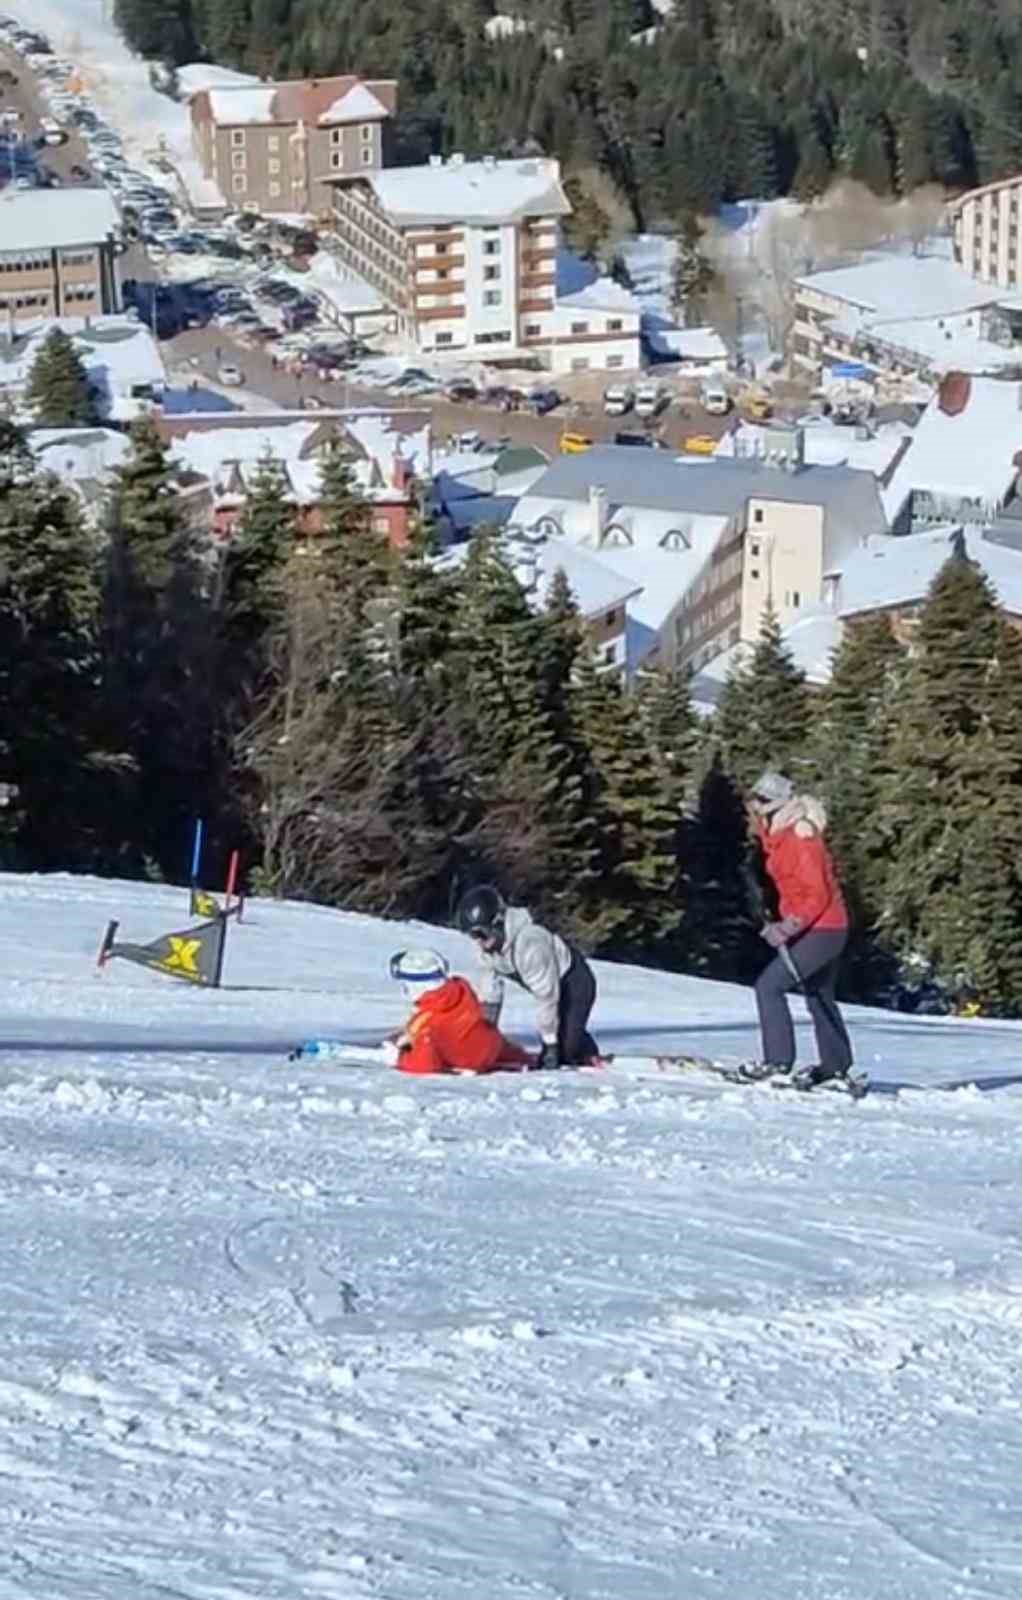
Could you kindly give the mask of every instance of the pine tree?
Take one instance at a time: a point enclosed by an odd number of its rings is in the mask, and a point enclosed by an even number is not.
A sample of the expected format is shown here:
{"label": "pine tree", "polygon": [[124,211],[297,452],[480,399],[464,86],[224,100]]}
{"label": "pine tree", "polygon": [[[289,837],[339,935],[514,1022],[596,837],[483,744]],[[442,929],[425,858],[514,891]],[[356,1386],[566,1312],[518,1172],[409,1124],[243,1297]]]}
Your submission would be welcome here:
{"label": "pine tree", "polygon": [[103,515],[107,543],[103,589],[102,700],[107,744],[124,752],[134,774],[134,792],[125,798],[125,814],[110,816],[110,847],[119,870],[141,871],[154,861],[169,871],[178,871],[189,817],[210,815],[209,802],[217,784],[211,761],[216,664],[207,590],[207,574],[194,530],[189,525],[167,449],[151,420],[142,418],[131,427],[131,457],[113,473]]}
{"label": "pine tree", "polygon": [[26,395],[38,422],[43,425],[57,427],[93,424],[97,419],[97,410],[85,366],[70,337],[61,328],[52,328],[41,345],[29,373]]}
{"label": "pine tree", "polygon": [[297,535],[296,512],[286,473],[280,462],[268,454],[258,464],[248,483],[241,515],[223,559],[218,598],[224,629],[233,649],[246,659],[248,671],[257,673],[262,647],[283,601],[284,573]]}
{"label": "pine tree", "polygon": [[588,946],[624,959],[641,959],[663,951],[681,923],[683,911],[679,896],[677,843],[681,822],[674,785],[663,783],[642,719],[631,714],[620,677],[596,666],[591,654],[580,660],[572,693],[578,735],[588,754],[585,810],[598,821],[599,869],[582,909]]}
{"label": "pine tree", "polygon": [[968,559],[961,539],[932,585],[914,633],[912,658],[897,702],[879,776],[877,826],[881,846],[886,852],[881,923],[891,947],[902,955],[925,959],[934,978],[953,997],[981,971],[987,1007],[1011,1014],[1018,993],[1008,985],[1009,962],[995,948],[993,926],[1001,939],[1019,903],[1015,888],[1015,868],[1022,839],[1015,799],[1022,777],[1022,724],[1016,708],[1022,695],[1022,651],[998,615],[996,597],[981,569]]}
{"label": "pine tree", "polygon": [[684,914],[676,942],[683,970],[706,976],[730,980],[749,979],[762,965],[762,947],[757,934],[762,921],[750,899],[751,856],[745,805],[733,779],[726,773],[719,751],[714,756],[702,782],[694,810],[684,818],[680,840],[680,851],[685,873]]}
{"label": "pine tree", "polygon": [[671,305],[675,315],[684,315],[687,326],[699,325],[702,320],[702,301],[714,283],[714,270],[701,248],[705,230],[694,213],[688,212],[675,236],[675,255],[671,272]]}
{"label": "pine tree", "polygon": [[793,192],[798,199],[808,202],[824,194],[829,187],[833,177],[833,165],[828,151],[814,127],[810,127],[801,138],[799,146],[799,159],[792,185]]}
{"label": "pine tree", "polygon": [[772,606],[766,607],[759,638],[743,665],[733,669],[724,687],[714,719],[714,735],[722,751],[726,769],[740,784],[748,786],[767,765],[787,770],[801,760],[809,722],[809,697],[803,672],[796,667],[782,638],[780,626]]}
{"label": "pine tree", "polygon": [[97,748],[96,681],[98,673],[98,554],[96,542],[83,524],[76,500],[49,474],[37,473],[18,431],[4,424],[0,433],[0,781],[14,787],[17,860],[37,870],[97,865],[95,823],[107,801],[102,756]]}

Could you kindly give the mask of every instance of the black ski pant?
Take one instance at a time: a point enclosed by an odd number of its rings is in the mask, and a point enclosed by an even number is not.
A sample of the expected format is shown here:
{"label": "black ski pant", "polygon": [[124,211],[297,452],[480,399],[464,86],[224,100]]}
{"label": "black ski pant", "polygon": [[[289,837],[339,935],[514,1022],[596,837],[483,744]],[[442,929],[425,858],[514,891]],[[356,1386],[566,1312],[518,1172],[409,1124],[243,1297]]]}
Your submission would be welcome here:
{"label": "black ski pant", "polygon": [[599,1054],[598,1047],[586,1027],[596,998],[596,984],[592,969],[579,951],[573,950],[571,964],[560,983],[558,1011],[558,1053],[561,1064],[577,1064]]}
{"label": "black ski pant", "polygon": [[765,1063],[790,1068],[795,1061],[795,1037],[786,995],[802,986],[816,1036],[819,1064],[833,1072],[845,1073],[852,1063],[852,1048],[836,999],[836,984],[840,957],[847,942],[847,929],[812,929],[788,944],[787,949],[798,975],[794,976],[782,954],[778,953],[756,981],[755,990],[762,1037],[762,1058]]}

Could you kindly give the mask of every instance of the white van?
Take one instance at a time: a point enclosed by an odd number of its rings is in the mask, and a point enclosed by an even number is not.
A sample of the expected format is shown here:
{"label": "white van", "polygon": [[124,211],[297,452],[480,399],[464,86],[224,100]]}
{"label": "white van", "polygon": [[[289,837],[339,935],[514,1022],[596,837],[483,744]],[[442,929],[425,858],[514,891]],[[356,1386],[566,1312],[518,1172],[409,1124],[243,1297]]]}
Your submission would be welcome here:
{"label": "white van", "polygon": [[721,381],[709,379],[703,384],[701,394],[702,405],[707,412],[714,415],[726,415],[731,407],[731,397]]}
{"label": "white van", "polygon": [[604,392],[603,401],[605,414],[609,416],[620,416],[626,414],[630,409],[634,400],[634,391],[629,385],[616,384],[607,387]]}
{"label": "white van", "polygon": [[67,136],[65,132],[53,118],[44,117],[40,121],[40,128],[46,144],[50,146],[57,146],[62,145],[66,142]]}
{"label": "white van", "polygon": [[655,417],[662,410],[667,398],[660,384],[656,383],[644,383],[637,388],[635,396],[635,409],[638,416],[643,417]]}

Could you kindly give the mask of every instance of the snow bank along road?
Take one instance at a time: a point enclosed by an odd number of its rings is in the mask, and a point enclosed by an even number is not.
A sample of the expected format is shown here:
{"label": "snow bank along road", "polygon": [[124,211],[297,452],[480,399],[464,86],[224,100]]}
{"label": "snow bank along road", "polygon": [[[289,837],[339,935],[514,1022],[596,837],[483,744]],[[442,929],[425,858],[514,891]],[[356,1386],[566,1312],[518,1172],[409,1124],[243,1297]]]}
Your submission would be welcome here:
{"label": "snow bank along road", "polygon": [[[1018,1028],[853,1014],[856,1041],[880,1088],[861,1105],[651,1073],[644,1051],[684,1046],[738,1055],[754,1046],[749,992],[611,965],[602,968],[597,1034],[629,1059],[607,1073],[417,1081],[379,1069],[287,1063],[275,1046],[315,1031],[376,1037],[402,1014],[384,972],[390,950],[426,931],[308,907],[256,903],[229,941],[224,990],[202,994],[119,962],[97,977],[91,963],[107,917],[138,940],[188,924],[184,891],[81,879],[0,877],[0,1276],[5,1314],[0,1396],[0,1595],[5,1600],[850,1600],[1013,1600],[1022,1592],[1019,1170],[1022,1058]],[[454,934],[432,936],[467,971],[471,954]],[[988,1087],[934,1088],[971,1078]]]}

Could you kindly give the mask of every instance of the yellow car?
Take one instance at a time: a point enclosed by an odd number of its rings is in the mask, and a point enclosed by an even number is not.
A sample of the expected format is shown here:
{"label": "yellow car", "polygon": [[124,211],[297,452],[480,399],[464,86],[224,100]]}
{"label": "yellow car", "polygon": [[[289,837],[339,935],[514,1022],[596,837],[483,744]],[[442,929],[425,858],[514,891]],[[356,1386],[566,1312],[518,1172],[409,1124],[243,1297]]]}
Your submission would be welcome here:
{"label": "yellow car", "polygon": [[711,455],[715,452],[718,440],[708,435],[694,435],[685,439],[683,448],[685,453],[700,455]]}
{"label": "yellow car", "polygon": [[581,433],[566,431],[560,436],[559,445],[560,453],[565,454],[583,453],[591,448],[594,442],[592,438]]}

